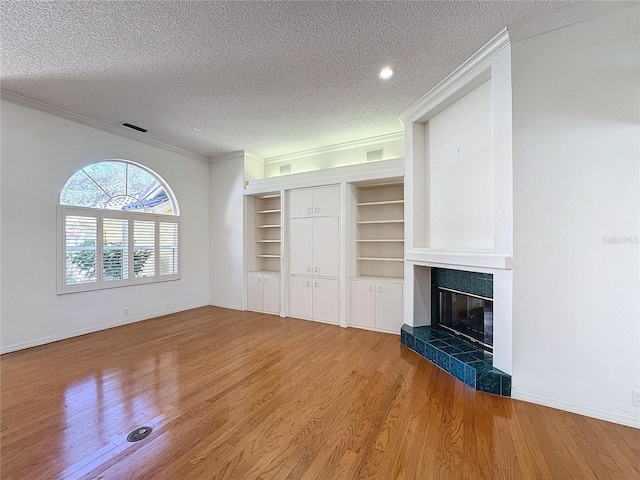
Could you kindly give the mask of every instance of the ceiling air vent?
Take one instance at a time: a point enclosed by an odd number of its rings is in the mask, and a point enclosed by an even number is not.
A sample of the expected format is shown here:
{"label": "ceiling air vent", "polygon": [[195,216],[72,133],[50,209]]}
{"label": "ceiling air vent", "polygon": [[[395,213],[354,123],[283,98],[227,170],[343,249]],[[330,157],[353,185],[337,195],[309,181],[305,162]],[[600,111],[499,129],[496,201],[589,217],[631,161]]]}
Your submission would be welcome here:
{"label": "ceiling air vent", "polygon": [[382,160],[383,158],[383,149],[381,148],[376,150],[367,151],[367,161],[375,161]]}
{"label": "ceiling air vent", "polygon": [[289,165],[282,165],[279,167],[279,171],[280,175],[284,175],[292,173],[291,172],[291,164],[287,164]]}
{"label": "ceiling air vent", "polygon": [[126,122],[122,122],[121,125],[140,132],[145,133],[149,130],[146,129]]}

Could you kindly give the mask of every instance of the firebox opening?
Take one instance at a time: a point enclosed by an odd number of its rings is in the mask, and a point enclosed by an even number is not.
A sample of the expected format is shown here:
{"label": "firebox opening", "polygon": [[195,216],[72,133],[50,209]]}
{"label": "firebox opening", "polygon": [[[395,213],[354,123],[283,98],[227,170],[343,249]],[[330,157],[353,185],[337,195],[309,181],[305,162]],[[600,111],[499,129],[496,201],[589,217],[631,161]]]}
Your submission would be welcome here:
{"label": "firebox opening", "polygon": [[438,287],[438,325],[454,332],[482,345],[486,349],[492,352],[493,342],[493,299],[442,287]]}

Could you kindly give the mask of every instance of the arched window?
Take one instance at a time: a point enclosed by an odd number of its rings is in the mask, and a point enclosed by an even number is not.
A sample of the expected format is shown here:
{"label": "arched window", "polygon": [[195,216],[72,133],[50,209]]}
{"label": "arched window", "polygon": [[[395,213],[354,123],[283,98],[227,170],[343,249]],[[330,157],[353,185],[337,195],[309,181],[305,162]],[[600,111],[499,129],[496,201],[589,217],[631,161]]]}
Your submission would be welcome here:
{"label": "arched window", "polygon": [[179,206],[170,188],[157,174],[143,166],[123,160],[110,160],[93,164],[78,170],[67,182],[61,192],[60,201],[62,242],[59,293],[67,293],[179,279]]}

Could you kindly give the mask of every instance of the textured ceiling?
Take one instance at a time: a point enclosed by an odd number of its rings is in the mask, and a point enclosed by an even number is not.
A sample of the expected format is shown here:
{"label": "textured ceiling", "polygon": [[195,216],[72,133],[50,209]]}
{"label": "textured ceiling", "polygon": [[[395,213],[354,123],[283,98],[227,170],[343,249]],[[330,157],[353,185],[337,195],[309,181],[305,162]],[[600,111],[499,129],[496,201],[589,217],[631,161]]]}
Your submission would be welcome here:
{"label": "textured ceiling", "polygon": [[[267,157],[400,131],[399,115],[503,28],[571,3],[534,1],[498,2],[319,2],[241,2],[181,1],[177,2],[89,1],[42,2],[1,0],[1,88],[115,126],[125,121],[148,128],[146,136],[208,157],[242,149]],[[388,63],[396,69],[396,76],[387,82],[377,78],[377,70]]]}

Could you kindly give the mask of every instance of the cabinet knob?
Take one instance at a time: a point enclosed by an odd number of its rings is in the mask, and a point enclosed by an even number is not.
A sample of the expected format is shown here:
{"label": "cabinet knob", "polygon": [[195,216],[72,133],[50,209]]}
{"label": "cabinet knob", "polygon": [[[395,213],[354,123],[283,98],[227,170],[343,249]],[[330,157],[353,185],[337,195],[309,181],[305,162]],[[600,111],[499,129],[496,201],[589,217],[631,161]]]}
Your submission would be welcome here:
{"label": "cabinet knob", "polygon": [[307,209],[307,213],[310,214],[312,213],[312,208],[310,207],[308,208]]}
{"label": "cabinet knob", "polygon": [[311,287],[311,282],[309,281],[307,281],[307,286],[310,287]]}
{"label": "cabinet knob", "polygon": [[268,279],[265,277],[264,279],[264,283],[267,283]]}
{"label": "cabinet knob", "polygon": [[315,208],[315,213],[320,213],[320,208]]}
{"label": "cabinet knob", "polygon": [[379,287],[378,292],[381,293],[382,293],[382,287]]}
{"label": "cabinet knob", "polygon": [[260,284],[262,280],[261,277],[258,277],[258,281]]}
{"label": "cabinet knob", "polygon": [[315,287],[318,288],[319,287],[319,283],[317,282],[315,282]]}
{"label": "cabinet knob", "polygon": [[370,293],[371,292],[375,291],[372,289],[375,287],[371,286],[369,288]]}
{"label": "cabinet knob", "polygon": [[312,272],[312,267],[310,266],[308,266],[307,270],[309,271],[307,272]]}
{"label": "cabinet knob", "polygon": [[319,267],[315,267],[315,272],[319,272]]}

